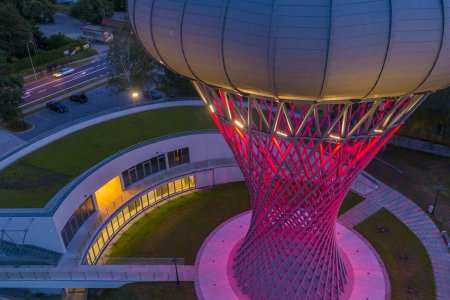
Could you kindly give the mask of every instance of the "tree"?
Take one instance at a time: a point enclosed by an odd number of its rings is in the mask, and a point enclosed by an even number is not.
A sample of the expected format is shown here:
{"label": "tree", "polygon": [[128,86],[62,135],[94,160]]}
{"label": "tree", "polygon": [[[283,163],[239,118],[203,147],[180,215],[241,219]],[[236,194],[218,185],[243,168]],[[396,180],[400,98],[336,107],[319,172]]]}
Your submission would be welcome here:
{"label": "tree", "polygon": [[123,26],[115,30],[113,40],[109,47],[108,58],[111,69],[111,75],[109,80],[109,84],[115,92],[120,92],[130,88],[142,89],[155,79],[155,78],[161,71],[161,66],[154,61],[145,51],[132,31],[129,23],[125,22]]}
{"label": "tree", "polygon": [[92,23],[99,24],[101,23],[103,18],[112,16],[114,12],[114,5],[112,0],[79,0],[73,5],[71,10],[71,14],[76,17]]}
{"label": "tree", "polygon": [[30,40],[31,34],[31,27],[27,21],[19,14],[14,6],[10,3],[0,3],[0,49],[5,51],[7,57],[15,56],[22,57],[26,55],[26,43]]}
{"label": "tree", "polygon": [[114,2],[114,7],[115,11],[126,11],[126,0],[116,0],[112,1]]}
{"label": "tree", "polygon": [[23,81],[22,77],[13,74],[13,65],[7,62],[6,54],[2,51],[0,51],[0,117],[5,120],[12,120],[18,117],[18,106],[22,99],[22,93]]}
{"label": "tree", "polygon": [[54,18],[55,8],[49,0],[12,0],[13,3],[20,15],[31,22],[32,24],[37,23],[54,23]]}
{"label": "tree", "polygon": [[168,96],[175,97],[198,97],[198,95],[194,88],[189,79],[181,76],[180,75],[169,70],[165,70],[165,76],[162,76],[159,80],[159,84],[161,88]]}

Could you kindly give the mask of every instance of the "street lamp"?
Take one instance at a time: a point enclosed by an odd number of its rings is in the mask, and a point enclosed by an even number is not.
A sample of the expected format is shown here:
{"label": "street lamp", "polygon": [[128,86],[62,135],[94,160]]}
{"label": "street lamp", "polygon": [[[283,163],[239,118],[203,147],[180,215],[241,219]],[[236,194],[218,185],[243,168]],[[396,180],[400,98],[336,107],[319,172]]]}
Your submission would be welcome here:
{"label": "street lamp", "polygon": [[29,48],[28,43],[32,41],[27,41],[26,44],[27,49],[29,56],[30,60],[34,75],[35,79],[36,81],[37,79],[37,77],[34,66],[31,55]]}
{"label": "street lamp", "polygon": [[431,212],[431,215],[434,215],[434,213],[438,200],[439,195],[441,191],[441,189],[439,186],[436,190],[437,194],[436,195],[435,201]]}
{"label": "street lamp", "polygon": [[133,102],[136,107],[137,105],[137,101],[139,97],[139,92],[135,90],[132,90],[131,93],[131,97]]}
{"label": "street lamp", "polygon": [[176,274],[177,285],[178,289],[180,287],[180,283],[178,274],[177,263],[176,264],[177,259],[175,258],[173,258],[172,262],[173,262],[175,266]]}

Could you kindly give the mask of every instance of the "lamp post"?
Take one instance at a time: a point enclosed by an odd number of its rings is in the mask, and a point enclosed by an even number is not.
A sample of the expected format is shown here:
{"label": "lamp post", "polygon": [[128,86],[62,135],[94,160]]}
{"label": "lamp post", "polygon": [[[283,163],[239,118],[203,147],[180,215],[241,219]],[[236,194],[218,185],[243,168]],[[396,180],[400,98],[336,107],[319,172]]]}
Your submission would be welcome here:
{"label": "lamp post", "polygon": [[178,273],[176,260],[178,259],[174,258],[172,259],[174,260],[172,260],[175,266],[176,274],[177,286],[179,289],[180,285]]}
{"label": "lamp post", "polygon": [[431,215],[434,215],[434,212],[438,201],[439,195],[441,191],[441,189],[439,186],[436,190],[437,193],[436,196],[432,211],[431,210]]}
{"label": "lamp post", "polygon": [[132,100],[135,106],[137,106],[137,99],[138,101],[139,94],[136,90],[132,90],[131,93]]}
{"label": "lamp post", "polygon": [[20,110],[22,125],[23,123],[23,127],[24,131],[26,128],[26,124],[24,120],[23,112],[24,111]]}
{"label": "lamp post", "polygon": [[28,44],[31,41],[27,41],[26,45],[30,60],[34,75],[35,79],[36,81],[37,79],[37,77],[34,66],[31,55]]}

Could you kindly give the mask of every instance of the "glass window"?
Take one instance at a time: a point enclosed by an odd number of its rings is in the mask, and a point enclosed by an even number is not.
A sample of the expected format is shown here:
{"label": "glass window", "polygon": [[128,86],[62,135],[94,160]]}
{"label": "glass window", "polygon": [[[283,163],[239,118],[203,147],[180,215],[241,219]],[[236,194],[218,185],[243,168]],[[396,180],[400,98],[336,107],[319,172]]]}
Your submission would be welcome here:
{"label": "glass window", "polygon": [[138,212],[142,210],[142,205],[141,198],[138,198],[136,202],[135,201],[136,205],[136,209]]}
{"label": "glass window", "polygon": [[129,212],[128,207],[125,207],[123,210],[124,221],[126,222],[128,221],[130,217],[130,213]]}
{"label": "glass window", "polygon": [[93,203],[92,196],[89,196],[85,202],[87,204],[87,208],[90,216],[95,210],[95,208]]}
{"label": "glass window", "polygon": [[138,180],[140,180],[144,178],[145,177],[144,172],[143,164],[138,164],[137,166],[136,164],[137,176]]}
{"label": "glass window", "polygon": [[70,220],[69,222],[72,228],[74,235],[78,230],[78,225],[76,221],[76,218],[73,216],[75,215],[73,215]]}
{"label": "glass window", "polygon": [[93,252],[94,254],[94,258],[95,256],[96,258],[99,253],[99,247],[97,242],[95,242],[92,247]]}
{"label": "glass window", "polygon": [[82,227],[80,226],[84,223],[80,208],[79,208],[75,211],[74,215],[78,225],[78,227]]}
{"label": "glass window", "polygon": [[114,231],[112,227],[111,221],[106,227],[106,228],[108,232],[108,237],[111,237],[113,235]]}
{"label": "glass window", "polygon": [[155,192],[155,200],[157,201],[161,199],[162,195],[161,187],[159,187],[154,190]]}
{"label": "glass window", "polygon": [[155,202],[155,193],[153,189],[152,191],[148,192],[147,195],[148,199],[150,204]]}
{"label": "glass window", "polygon": [[64,243],[66,247],[68,246],[69,242],[68,238],[67,237],[65,228],[64,228],[61,233],[63,240]]}
{"label": "glass window", "polygon": [[68,222],[64,228],[64,230],[66,234],[68,242],[68,245],[72,239],[74,235],[74,233],[71,226],[69,222]]}
{"label": "glass window", "polygon": [[113,231],[117,231],[119,229],[119,225],[118,218],[117,216],[115,217],[111,220],[112,228],[113,226]]}
{"label": "glass window", "polygon": [[183,189],[182,185],[182,181],[180,178],[178,181],[177,179],[174,183],[175,188],[175,192],[181,192]]}
{"label": "glass window", "polygon": [[136,202],[132,202],[132,203],[128,205],[128,209],[130,214],[131,214],[131,216],[135,214],[136,212]]}
{"label": "glass window", "polygon": [[195,176],[189,176],[190,187],[192,188],[196,187],[196,183]]}
{"label": "glass window", "polygon": [[125,187],[129,186],[131,183],[128,171],[129,170],[122,172],[122,176],[124,184]]}
{"label": "glass window", "polygon": [[151,172],[154,173],[158,172],[159,170],[158,163],[158,159],[155,157],[150,160],[151,166]]}
{"label": "glass window", "polygon": [[188,147],[182,149],[182,162],[183,164],[188,163],[190,162],[189,149]]}
{"label": "glass window", "polygon": [[167,184],[162,186],[161,185],[161,190],[162,196],[163,198],[168,197],[168,186]]}
{"label": "glass window", "polygon": [[169,194],[170,195],[175,193],[175,189],[174,182],[170,182],[169,184],[168,182]]}
{"label": "glass window", "polygon": [[104,240],[107,241],[109,238],[108,233],[106,229],[107,228],[103,229],[101,233],[102,235]]}
{"label": "glass window", "polygon": [[124,214],[122,210],[118,215],[118,222],[119,226],[122,226],[123,225],[125,221],[124,218]]}
{"label": "glass window", "polygon": [[137,180],[137,176],[135,168],[134,167],[130,169],[129,170],[129,174],[131,183],[135,183]]}
{"label": "glass window", "polygon": [[174,151],[167,153],[168,161],[169,168],[171,168],[175,166],[176,165]]}
{"label": "glass window", "polygon": [[159,166],[159,170],[165,170],[166,168],[165,159],[165,155],[160,155],[158,158]]}
{"label": "glass window", "polygon": [[152,174],[151,169],[150,161],[148,160],[149,161],[145,161],[143,164],[145,175],[146,176],[150,176]]}
{"label": "glass window", "polygon": [[142,204],[144,208],[148,206],[149,204],[149,203],[148,199],[147,194],[145,194],[141,196],[141,198]]}

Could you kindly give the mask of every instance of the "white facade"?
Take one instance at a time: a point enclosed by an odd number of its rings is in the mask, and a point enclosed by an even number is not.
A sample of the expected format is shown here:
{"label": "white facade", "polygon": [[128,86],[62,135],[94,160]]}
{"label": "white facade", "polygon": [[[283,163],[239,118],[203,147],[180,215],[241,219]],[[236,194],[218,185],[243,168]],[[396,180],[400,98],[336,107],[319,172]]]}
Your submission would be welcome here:
{"label": "white facade", "polygon": [[[10,212],[8,216],[0,217],[0,229],[15,230],[28,230],[24,242],[21,235],[16,235],[15,242],[33,245],[61,253],[67,253],[61,235],[61,231],[71,217],[81,204],[91,195],[94,200],[94,204],[98,210],[95,198],[95,192],[116,176],[120,176],[124,193],[130,190],[132,194],[137,194],[149,188],[148,184],[156,185],[151,176],[136,183],[125,189],[121,177],[122,172],[154,156],[182,148],[189,147],[190,157],[190,163],[219,160],[225,158],[234,159],[230,150],[221,135],[217,131],[193,132],[160,139],[153,143],[145,143],[109,161],[98,168],[93,167],[94,171],[75,186],[59,205],[51,216],[40,216],[29,212],[30,216],[13,217],[15,211],[19,216],[22,210],[16,209]],[[197,188],[205,187],[217,184],[243,180],[240,170],[236,165],[233,166],[219,167],[213,170],[209,169],[196,173]],[[44,209],[33,209],[34,212],[44,211]],[[171,171],[167,170],[158,174]],[[90,173],[89,169],[86,173]]]}

